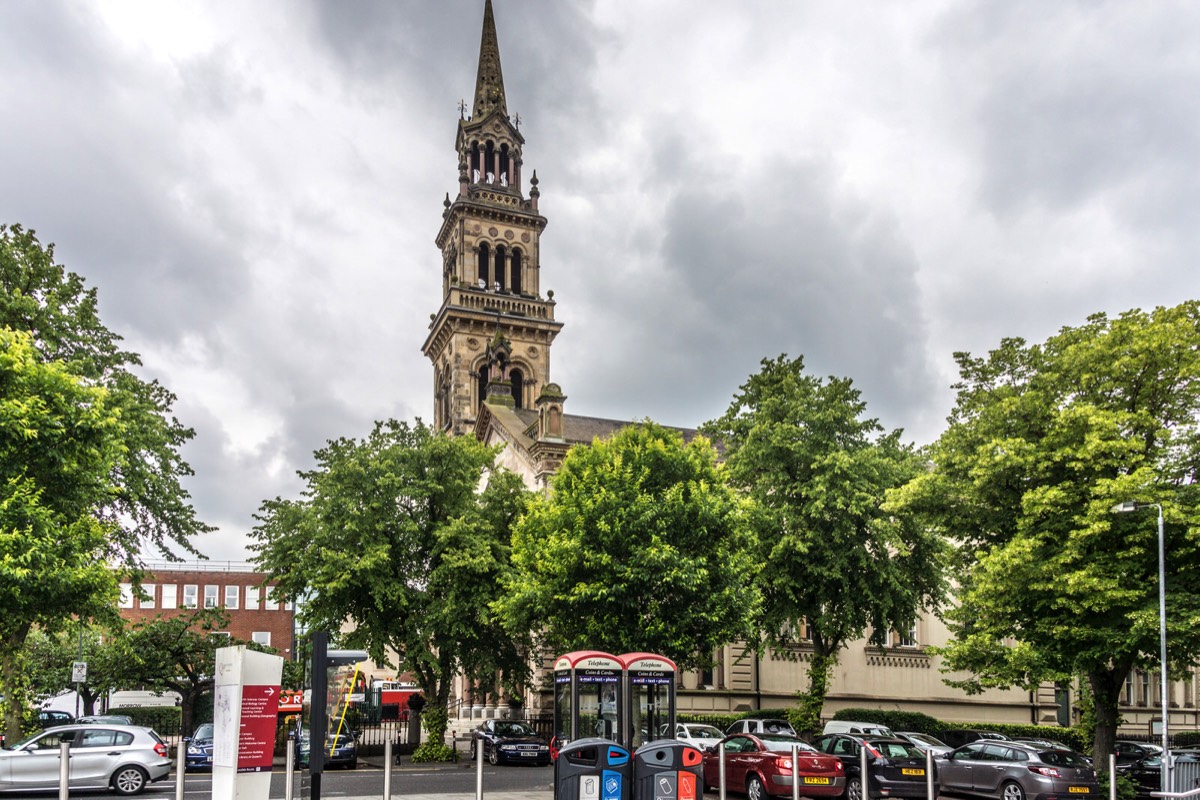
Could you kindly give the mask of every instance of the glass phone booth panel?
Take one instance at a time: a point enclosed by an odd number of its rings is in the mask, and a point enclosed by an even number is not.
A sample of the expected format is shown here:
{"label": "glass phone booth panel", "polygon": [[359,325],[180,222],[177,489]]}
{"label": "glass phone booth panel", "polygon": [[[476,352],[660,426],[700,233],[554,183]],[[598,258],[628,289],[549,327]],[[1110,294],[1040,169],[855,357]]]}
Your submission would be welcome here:
{"label": "glass phone booth panel", "polygon": [[618,742],[624,728],[622,666],[615,656],[595,651],[583,651],[560,656],[555,663],[555,706],[554,710],[555,746],[560,748],[568,742],[586,738],[600,738]]}
{"label": "glass phone booth panel", "polygon": [[630,724],[628,739],[630,748],[634,749],[651,741],[674,738],[676,685],[676,668],[674,662],[664,657],[651,654],[638,653],[621,656],[627,675],[629,699],[629,715]]}

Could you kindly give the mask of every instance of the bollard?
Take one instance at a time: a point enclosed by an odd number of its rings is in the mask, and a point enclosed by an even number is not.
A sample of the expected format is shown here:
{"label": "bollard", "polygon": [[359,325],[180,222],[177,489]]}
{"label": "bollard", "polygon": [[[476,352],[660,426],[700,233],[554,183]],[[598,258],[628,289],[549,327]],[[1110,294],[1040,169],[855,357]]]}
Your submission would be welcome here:
{"label": "bollard", "polygon": [[1109,796],[1110,800],[1116,800],[1117,792],[1116,786],[1117,784],[1117,775],[1115,770],[1116,758],[1115,753],[1110,753],[1108,757],[1109,761]]}
{"label": "bollard", "polygon": [[185,790],[186,751],[190,742],[190,738],[182,738],[177,748],[176,778],[175,795],[175,800],[184,800]]}
{"label": "bollard", "polygon": [[933,751],[930,749],[925,751],[926,759],[926,772],[927,794],[928,800],[936,800],[934,788],[933,761]]}
{"label": "bollard", "polygon": [[285,779],[285,800],[293,800],[294,794],[295,745],[296,737],[295,730],[289,730],[287,738],[285,761],[286,774]]}
{"label": "bollard", "polygon": [[718,779],[720,800],[726,800],[726,773],[725,750],[725,744],[723,740],[718,746],[719,764]]}
{"label": "bollard", "polygon": [[384,800],[390,800],[391,796],[391,786],[393,761],[392,756],[392,742],[390,736],[385,743],[385,758],[384,773],[383,796]]}
{"label": "bollard", "polygon": [[69,796],[69,757],[70,741],[64,738],[60,742],[60,775],[59,800],[68,800]]}
{"label": "bollard", "polygon": [[869,800],[870,796],[869,792],[868,773],[868,746],[867,742],[864,738],[860,743],[860,776],[861,796],[862,800]]}
{"label": "bollard", "polygon": [[483,775],[484,753],[483,739],[477,740],[476,754],[477,758],[476,777],[476,787],[475,796],[476,800],[482,800],[483,796]]}
{"label": "bollard", "polygon": [[799,767],[799,746],[793,745],[791,749],[791,753],[792,781],[793,785],[792,790],[792,796],[793,800],[799,800],[800,796],[799,787],[800,782]]}

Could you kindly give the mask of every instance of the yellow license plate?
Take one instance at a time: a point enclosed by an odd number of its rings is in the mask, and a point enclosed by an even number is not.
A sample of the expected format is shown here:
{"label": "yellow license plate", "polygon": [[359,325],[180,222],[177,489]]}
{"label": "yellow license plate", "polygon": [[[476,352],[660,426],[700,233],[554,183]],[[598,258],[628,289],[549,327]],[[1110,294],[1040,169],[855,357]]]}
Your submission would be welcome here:
{"label": "yellow license plate", "polygon": [[830,785],[830,779],[823,777],[805,777],[802,783],[809,785]]}
{"label": "yellow license plate", "polygon": [[925,775],[925,769],[903,768],[901,772],[904,775],[921,776]]}
{"label": "yellow license plate", "polygon": [[1072,786],[1068,788],[1069,793],[1082,794],[1086,794],[1090,793],[1089,787]]}

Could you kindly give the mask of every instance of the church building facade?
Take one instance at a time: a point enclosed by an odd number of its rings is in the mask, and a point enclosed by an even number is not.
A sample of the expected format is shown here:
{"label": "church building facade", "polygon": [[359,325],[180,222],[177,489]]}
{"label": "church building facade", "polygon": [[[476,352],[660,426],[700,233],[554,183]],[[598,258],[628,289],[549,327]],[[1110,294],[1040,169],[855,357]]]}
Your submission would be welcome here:
{"label": "church building facade", "polygon": [[[497,462],[522,476],[529,488],[544,492],[569,448],[611,435],[629,422],[565,414],[566,396],[551,376],[551,347],[562,328],[553,294],[541,291],[541,237],[548,220],[540,213],[537,172],[525,176],[525,141],[508,110],[492,1],[486,0],[475,90],[470,112],[461,114],[455,139],[458,173],[457,196],[445,198],[443,221],[436,238],[442,265],[442,299],[422,348],[433,367],[434,426],[452,435],[472,435],[487,443],[504,445]],[[859,640],[843,650],[832,676],[824,716],[850,706],[920,711],[947,721],[1073,724],[1074,710],[1067,690],[1047,684],[1036,691],[988,690],[972,697],[947,685],[929,646],[946,644],[950,633],[937,617],[926,616],[912,630],[892,632],[884,648]],[[802,636],[791,652],[759,656],[736,643],[715,654],[715,669],[681,675],[679,711],[724,713],[788,707],[807,684],[806,665],[810,652]],[[502,715],[506,711],[491,705],[487,692],[460,686],[459,727],[472,727],[478,718]],[[535,713],[550,701],[536,678],[525,705]],[[1188,688],[1181,713],[1197,724],[1196,694]],[[1137,709],[1130,707],[1126,718],[1141,719]]]}

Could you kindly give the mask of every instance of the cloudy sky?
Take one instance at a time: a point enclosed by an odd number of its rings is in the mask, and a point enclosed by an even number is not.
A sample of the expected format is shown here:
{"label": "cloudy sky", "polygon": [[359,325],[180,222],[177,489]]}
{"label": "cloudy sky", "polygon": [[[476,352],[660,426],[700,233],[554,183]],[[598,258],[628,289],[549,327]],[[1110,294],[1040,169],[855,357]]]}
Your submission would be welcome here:
{"label": "cloudy sky", "polygon": [[[936,437],[952,404],[953,351],[985,352],[1008,335],[1038,341],[1094,312],[1169,305],[1200,296],[1200,5],[1186,2],[810,2],[791,0],[494,0],[509,110],[520,114],[527,175],[536,168],[549,225],[543,237],[542,290],[553,289],[564,330],[555,343],[552,368],[571,413],[690,426],[718,416],[764,356],[803,355],[812,373],[853,377],[874,416],[919,444]],[[0,5],[0,221],[33,227],[67,267],[98,288],[103,320],[144,357],[146,377],[158,378],[178,395],[177,416],[197,432],[184,454],[197,473],[188,485],[202,518],[220,530],[196,544],[213,559],[241,559],[254,512],[266,498],[296,496],[313,451],[332,437],[366,435],[377,418],[432,419],[432,368],[419,351],[440,298],[440,256],[434,244],[446,191],[457,191],[456,106],[473,93],[484,0],[269,0],[218,2],[4,0]]]}

